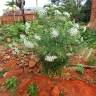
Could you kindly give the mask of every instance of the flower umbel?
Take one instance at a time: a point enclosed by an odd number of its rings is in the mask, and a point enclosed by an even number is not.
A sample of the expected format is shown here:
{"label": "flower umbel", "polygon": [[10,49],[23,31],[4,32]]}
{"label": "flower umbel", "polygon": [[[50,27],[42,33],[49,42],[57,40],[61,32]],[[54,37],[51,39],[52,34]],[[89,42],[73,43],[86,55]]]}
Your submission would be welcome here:
{"label": "flower umbel", "polygon": [[41,40],[41,37],[40,36],[35,34],[34,37],[36,40]]}
{"label": "flower umbel", "polygon": [[57,30],[53,28],[51,34],[51,36],[55,38],[59,36],[59,34],[58,30]]}
{"label": "flower umbel", "polygon": [[79,32],[77,28],[73,27],[70,29],[69,28],[69,32],[71,36],[76,36]]}
{"label": "flower umbel", "polygon": [[30,27],[30,23],[26,22],[25,25],[25,32],[28,33]]}
{"label": "flower umbel", "polygon": [[67,12],[63,12],[64,16],[67,16],[69,19],[70,15],[68,12]]}
{"label": "flower umbel", "polygon": [[57,59],[57,56],[47,56],[49,55],[45,56],[45,61],[52,62],[56,59]]}

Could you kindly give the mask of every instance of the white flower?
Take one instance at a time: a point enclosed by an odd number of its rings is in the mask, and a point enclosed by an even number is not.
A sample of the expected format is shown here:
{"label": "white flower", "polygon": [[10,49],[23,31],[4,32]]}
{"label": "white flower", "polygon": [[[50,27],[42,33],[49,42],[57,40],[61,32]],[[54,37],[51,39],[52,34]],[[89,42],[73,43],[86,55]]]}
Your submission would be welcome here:
{"label": "white flower", "polygon": [[83,42],[83,37],[81,37],[81,42]]}
{"label": "white flower", "polygon": [[37,44],[34,44],[30,41],[26,39],[28,38],[24,37],[26,36],[22,34],[20,36],[21,39],[24,43],[25,47],[30,48],[35,48],[33,47]]}
{"label": "white flower", "polygon": [[31,42],[25,39],[24,38],[24,43],[25,47],[30,48],[34,48],[34,44]]}
{"label": "white flower", "polygon": [[79,24],[77,23],[76,23],[72,25],[74,26],[73,27],[77,28],[78,29],[79,28]]}
{"label": "white flower", "polygon": [[66,53],[67,56],[72,56],[72,53]]}
{"label": "white flower", "polygon": [[82,28],[84,28],[83,32],[84,31],[85,32],[87,28],[86,26]]}
{"label": "white flower", "polygon": [[25,24],[26,28],[30,28],[30,23],[26,22]]}
{"label": "white flower", "polygon": [[70,16],[71,15],[67,12],[63,12],[63,14],[69,18]]}
{"label": "white flower", "polygon": [[79,32],[77,28],[72,27],[69,31],[70,35],[72,36],[76,36]]}
{"label": "white flower", "polygon": [[45,61],[52,62],[56,59],[57,59],[57,56],[45,56]]}
{"label": "white flower", "polygon": [[51,33],[52,37],[56,37],[55,38],[59,36],[59,32],[55,29],[53,28]]}
{"label": "white flower", "polygon": [[57,15],[61,15],[62,14],[59,10],[55,10],[55,14]]}
{"label": "white flower", "polygon": [[26,39],[25,35],[21,34],[20,35],[21,40],[22,40]]}
{"label": "white flower", "polygon": [[36,40],[41,40],[41,37],[35,34],[34,37]]}
{"label": "white flower", "polygon": [[28,32],[30,27],[30,23],[26,22],[25,25],[25,32],[27,33]]}
{"label": "white flower", "polygon": [[47,14],[46,13],[46,9],[39,9],[38,12],[40,16]]}
{"label": "white flower", "polygon": [[58,6],[55,4],[53,4],[53,7],[57,8]]}

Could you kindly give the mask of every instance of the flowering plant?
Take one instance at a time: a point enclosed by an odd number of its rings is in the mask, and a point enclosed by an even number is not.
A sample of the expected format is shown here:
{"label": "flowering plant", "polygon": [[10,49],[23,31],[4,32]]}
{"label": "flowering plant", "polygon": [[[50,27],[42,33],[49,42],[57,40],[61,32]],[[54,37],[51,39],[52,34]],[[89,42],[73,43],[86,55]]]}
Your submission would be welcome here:
{"label": "flowering plant", "polygon": [[42,12],[42,15],[39,11],[37,17],[37,19],[31,23],[30,31],[27,34],[27,36],[21,35],[21,39],[23,40],[24,44],[27,48],[32,48],[32,50],[39,58],[42,65],[42,66],[46,72],[50,71],[50,70],[54,72],[60,68],[61,68],[65,65],[68,60],[68,57],[72,55],[76,52],[83,47],[84,47],[85,43],[84,43],[82,35],[81,37],[81,32],[86,31],[78,25],[78,24],[73,21],[70,20],[70,14],[66,12],[63,12],[59,10],[59,5],[58,7],[56,6],[48,5],[50,6],[46,6],[44,12]]}

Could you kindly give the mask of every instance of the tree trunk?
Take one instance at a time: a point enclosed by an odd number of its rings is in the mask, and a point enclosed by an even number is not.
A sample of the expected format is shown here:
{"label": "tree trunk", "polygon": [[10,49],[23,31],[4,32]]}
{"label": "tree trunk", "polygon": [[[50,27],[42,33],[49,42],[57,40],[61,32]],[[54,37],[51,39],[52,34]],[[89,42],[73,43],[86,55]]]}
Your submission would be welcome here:
{"label": "tree trunk", "polygon": [[25,12],[24,14],[24,9],[25,8],[21,9],[23,21],[24,25],[26,23]]}
{"label": "tree trunk", "polygon": [[92,4],[91,11],[90,21],[88,25],[88,27],[92,29],[96,29],[96,0],[92,0]]}

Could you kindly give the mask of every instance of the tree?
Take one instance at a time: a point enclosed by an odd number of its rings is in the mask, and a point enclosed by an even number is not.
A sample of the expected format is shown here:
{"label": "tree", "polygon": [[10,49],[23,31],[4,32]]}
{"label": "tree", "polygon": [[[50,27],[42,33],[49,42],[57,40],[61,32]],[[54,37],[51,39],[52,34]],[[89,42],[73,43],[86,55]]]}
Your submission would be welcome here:
{"label": "tree", "polygon": [[52,3],[57,4],[56,2],[61,3],[62,3],[61,8],[62,6],[63,11],[67,11],[67,12],[71,13],[71,19],[75,19],[77,23],[78,22],[84,22],[86,23],[90,20],[91,8],[92,3],[91,5],[92,1],[91,3],[92,0],[87,0],[85,4],[83,5],[82,6],[82,2],[85,2],[85,0],[51,0]]}
{"label": "tree", "polygon": [[90,19],[91,11],[92,2],[91,1],[93,0],[87,0],[85,4],[83,5],[85,6],[82,6],[81,10],[78,17],[78,21],[79,21],[83,22],[88,23]]}
{"label": "tree", "polygon": [[52,4],[53,3],[59,2],[58,3],[62,1],[60,0],[51,0]]}
{"label": "tree", "polygon": [[14,6],[15,4],[14,0],[10,1],[7,1],[7,3],[5,5],[12,8],[12,10],[14,14],[14,22],[15,20],[15,11],[14,13],[15,10],[13,9],[16,9],[16,6]]}
{"label": "tree", "polygon": [[14,0],[10,1],[6,1],[8,2],[4,5],[11,7],[13,7],[15,5]]}
{"label": "tree", "polygon": [[26,21],[24,12],[25,0],[14,0],[16,1],[13,0],[11,1],[9,1],[5,4],[8,6],[12,7],[13,9],[14,5],[15,5],[20,8],[20,9],[22,13],[23,21],[24,25]]}
{"label": "tree", "polygon": [[22,13],[23,21],[24,25],[26,21],[24,12],[25,0],[16,0],[16,7],[17,5],[20,9]]}

